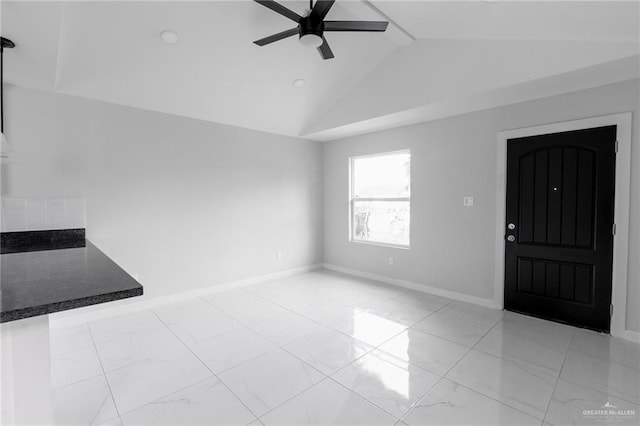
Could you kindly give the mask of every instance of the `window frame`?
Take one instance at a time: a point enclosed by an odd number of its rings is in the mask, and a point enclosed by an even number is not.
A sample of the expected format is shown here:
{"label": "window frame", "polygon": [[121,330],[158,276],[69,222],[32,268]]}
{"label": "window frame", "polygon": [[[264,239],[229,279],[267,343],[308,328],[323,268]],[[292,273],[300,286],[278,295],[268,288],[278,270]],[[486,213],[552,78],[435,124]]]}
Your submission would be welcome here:
{"label": "window frame", "polygon": [[[409,244],[402,244],[378,241],[371,241],[356,239],[354,234],[355,230],[354,224],[355,218],[355,208],[354,206],[356,201],[372,201],[401,202],[408,202],[410,212],[411,210],[411,190],[410,188],[409,197],[369,197],[355,198],[354,181],[355,181],[354,170],[354,162],[359,159],[392,155],[403,154],[408,154],[410,159],[410,171],[409,184],[411,188],[411,149],[398,150],[372,154],[353,156],[349,157],[349,195],[349,242],[355,243],[372,245],[409,250],[411,242],[411,225],[409,232]],[[412,218],[410,213],[409,218]]]}

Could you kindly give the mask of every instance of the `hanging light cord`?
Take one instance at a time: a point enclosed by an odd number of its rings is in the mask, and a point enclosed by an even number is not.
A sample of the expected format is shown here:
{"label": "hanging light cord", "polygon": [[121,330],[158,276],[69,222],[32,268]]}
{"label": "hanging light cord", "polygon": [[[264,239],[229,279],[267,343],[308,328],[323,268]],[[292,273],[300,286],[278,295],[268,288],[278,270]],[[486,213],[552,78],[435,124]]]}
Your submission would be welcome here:
{"label": "hanging light cord", "polygon": [[0,46],[0,133],[4,133],[4,110],[3,106],[4,102],[3,89],[4,84],[3,81],[3,57],[4,47]]}
{"label": "hanging light cord", "polygon": [[15,47],[15,44],[10,40],[4,37],[0,37],[0,132],[4,133],[4,94],[3,65],[3,54],[6,47],[10,49]]}

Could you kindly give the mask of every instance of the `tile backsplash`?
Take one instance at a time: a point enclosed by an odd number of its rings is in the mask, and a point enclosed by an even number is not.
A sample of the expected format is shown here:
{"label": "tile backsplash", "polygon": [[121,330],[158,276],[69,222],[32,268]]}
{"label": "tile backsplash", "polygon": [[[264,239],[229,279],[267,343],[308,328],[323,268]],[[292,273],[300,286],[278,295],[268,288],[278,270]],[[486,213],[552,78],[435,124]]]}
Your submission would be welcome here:
{"label": "tile backsplash", "polygon": [[24,198],[10,197],[1,199],[0,224],[0,232],[7,232],[36,231],[43,230],[72,229],[85,228],[85,203],[83,197],[30,197]]}

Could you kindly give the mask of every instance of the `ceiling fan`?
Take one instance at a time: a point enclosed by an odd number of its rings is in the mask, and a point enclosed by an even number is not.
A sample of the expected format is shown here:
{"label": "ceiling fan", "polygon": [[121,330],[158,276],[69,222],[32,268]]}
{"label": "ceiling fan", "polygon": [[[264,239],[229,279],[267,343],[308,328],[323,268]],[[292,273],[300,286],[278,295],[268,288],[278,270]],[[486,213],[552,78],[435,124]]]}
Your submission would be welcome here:
{"label": "ceiling fan", "polygon": [[258,3],[297,23],[297,27],[254,41],[259,46],[263,46],[297,34],[301,43],[306,46],[316,47],[323,59],[332,59],[334,55],[323,33],[327,31],[340,32],[384,32],[387,28],[389,22],[381,21],[325,21],[324,19],[336,0],[316,0],[315,4],[310,0],[310,12],[303,17],[273,0],[253,0]]}

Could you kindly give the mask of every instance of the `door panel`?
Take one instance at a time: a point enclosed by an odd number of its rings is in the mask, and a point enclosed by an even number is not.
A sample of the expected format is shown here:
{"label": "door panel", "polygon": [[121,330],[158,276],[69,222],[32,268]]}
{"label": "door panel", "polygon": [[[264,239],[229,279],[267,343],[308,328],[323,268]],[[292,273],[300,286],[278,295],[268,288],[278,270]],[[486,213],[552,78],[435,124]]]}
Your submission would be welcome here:
{"label": "door panel", "polygon": [[603,331],[609,331],[613,242],[612,236],[615,166],[615,148],[616,126],[608,126],[599,128],[513,139],[507,142],[507,223],[515,228],[506,227],[507,240],[505,250],[505,308],[511,310]]}

